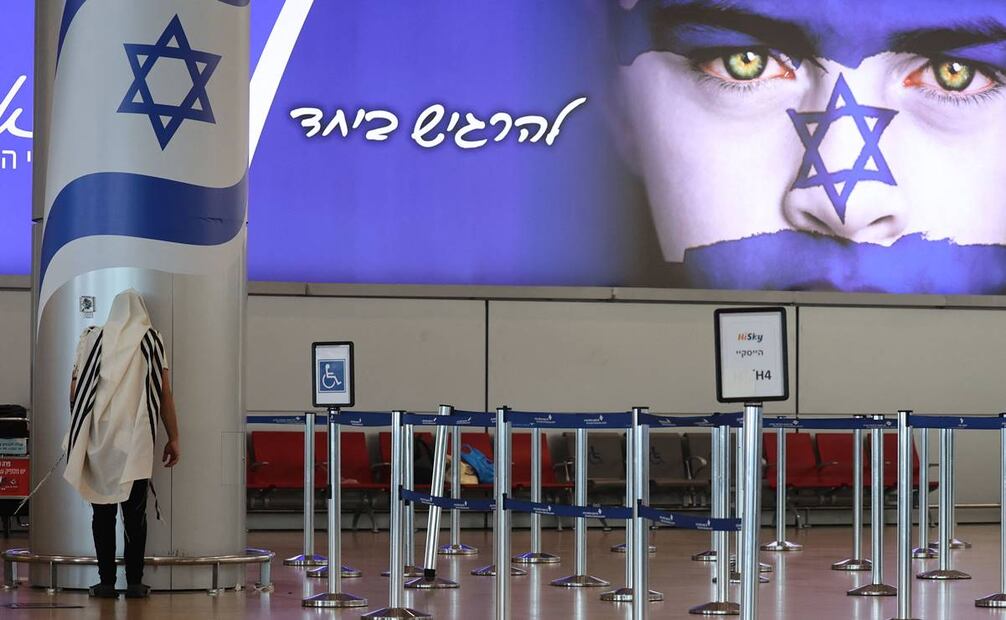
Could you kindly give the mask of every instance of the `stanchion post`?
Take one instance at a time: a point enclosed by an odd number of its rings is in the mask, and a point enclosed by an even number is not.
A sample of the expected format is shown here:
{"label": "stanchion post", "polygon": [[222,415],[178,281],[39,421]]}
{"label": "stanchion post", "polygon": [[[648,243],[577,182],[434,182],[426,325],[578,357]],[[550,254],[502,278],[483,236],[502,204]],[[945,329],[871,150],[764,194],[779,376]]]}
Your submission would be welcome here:
{"label": "stanchion post", "polygon": [[918,574],[917,578],[925,580],[950,580],[971,579],[969,574],[950,568],[950,555],[949,546],[952,517],[950,507],[952,500],[952,489],[949,481],[950,473],[949,461],[952,453],[952,436],[949,429],[941,428],[939,433],[940,441],[940,467],[939,474],[940,478],[939,501],[939,539],[937,543],[939,560],[939,568]]}
{"label": "stanchion post", "polygon": [[305,411],[304,458],[303,541],[303,549],[302,554],[286,559],[283,563],[287,566],[308,567],[324,566],[327,561],[325,557],[314,553],[314,511],[315,447],[314,439],[315,431],[315,411]]}
{"label": "stanchion post", "polygon": [[[575,571],[572,575],[552,581],[550,585],[558,587],[604,587],[611,584],[607,581],[587,574],[586,525],[586,518],[578,517],[575,521]],[[587,429],[578,427],[575,432],[575,503],[580,506],[586,506],[587,500]]]}
{"label": "stanchion post", "polygon": [[341,495],[340,484],[341,474],[339,409],[332,408],[328,410],[328,452],[327,467],[328,473],[327,496],[327,533],[329,568],[328,573],[327,591],[303,600],[302,607],[334,608],[365,607],[368,603],[366,599],[342,592],[341,585],[342,576],[341,563]]}
{"label": "stanchion post", "polygon": [[[460,543],[461,519],[460,509],[452,509],[450,513],[451,520],[450,525],[450,539],[449,543],[440,547],[438,552],[442,555],[476,555],[479,549]],[[461,429],[458,425],[451,428],[451,482],[452,490],[451,497],[456,500],[461,499],[461,472],[462,468],[461,451]],[[453,407],[441,405],[446,407],[450,414],[454,413]]]}
{"label": "stanchion post", "polygon": [[[884,553],[883,542],[884,515],[883,458],[882,428],[872,428],[871,433],[871,540],[872,566],[871,583],[851,590],[846,593],[851,596],[895,596],[897,592],[896,588],[883,583],[883,557]],[[874,422],[882,423],[886,418],[882,415],[875,415],[871,417]]]}
{"label": "stanchion post", "polygon": [[[402,501],[403,557],[403,577],[410,578],[421,577],[424,573],[422,567],[417,566],[415,560],[415,503]],[[403,461],[401,474],[403,488],[411,491],[415,491],[414,474],[414,428],[412,424],[401,424],[402,440],[402,455]],[[390,575],[390,571],[384,571],[381,575],[386,577]]]}
{"label": "stanchion post", "polygon": [[401,500],[402,475],[403,469],[406,465],[403,457],[402,424],[403,411],[396,410],[391,413],[391,442],[390,487],[390,527],[389,606],[361,616],[367,620],[397,620],[405,618],[420,619],[432,619],[430,614],[403,607],[404,586],[404,572],[402,522],[403,504]]}
{"label": "stanchion post", "polygon": [[[713,540],[715,555],[715,593],[713,601],[690,609],[688,613],[696,615],[739,615],[740,607],[738,603],[728,601],[729,581],[729,540],[727,531],[713,531]],[[712,501],[714,518],[727,518],[729,514],[729,480],[730,430],[729,426],[720,426],[712,429]]]}
{"label": "stanchion post", "polygon": [[950,487],[949,520],[950,533],[949,546],[950,549],[969,549],[972,547],[971,543],[961,540],[956,537],[957,516],[957,508],[956,477],[955,473],[956,463],[956,434],[953,428],[948,430],[950,435],[949,444],[950,453],[949,451],[948,466],[949,468],[948,479]]}
{"label": "stanchion post", "polygon": [[[743,437],[743,429],[738,429],[737,433],[735,467],[735,509],[736,517],[743,520],[744,516],[747,481],[747,474],[745,470],[745,456],[746,446]],[[734,562],[734,569],[730,576],[730,582],[743,584],[742,570],[743,540],[743,531],[738,531],[735,535],[736,556]],[[769,565],[757,562],[759,573],[772,571]],[[759,583],[768,583],[768,578],[760,574]],[[760,479],[758,485],[760,489]]]}
{"label": "stanchion post", "polygon": [[898,505],[897,509],[898,515],[898,615],[891,620],[912,620],[912,602],[911,565],[912,555],[911,540],[912,518],[912,467],[913,433],[909,422],[911,411],[901,410],[898,414]]}
{"label": "stanchion post", "polygon": [[[427,527],[423,576],[407,581],[404,588],[411,589],[448,589],[459,588],[458,583],[436,575],[437,545],[442,509],[438,506],[431,505],[428,510],[428,523]],[[442,496],[444,487],[446,467],[447,435],[448,428],[443,425],[437,425],[435,438],[434,461],[430,495],[437,497]],[[438,415],[443,416],[450,415],[451,407],[444,405],[439,405]]]}
{"label": "stanchion post", "polygon": [[[862,542],[864,502],[864,492],[863,473],[864,469],[863,456],[863,434],[862,429],[856,427],[853,431],[853,548],[852,557],[832,564],[832,570],[847,571],[866,571],[871,570],[872,564],[870,560],[864,558]],[[866,415],[854,415],[855,419],[865,419]]]}
{"label": "stanchion post", "polygon": [[999,415],[1002,426],[999,431],[1000,441],[1000,474],[1001,478],[1000,485],[1000,587],[999,592],[976,600],[975,605],[980,608],[1001,608],[1006,607],[1006,412]]}
{"label": "stanchion post", "polygon": [[[711,514],[714,518],[721,514],[717,505],[720,500],[720,490],[717,489],[717,480],[722,480],[723,476],[719,469],[724,466],[717,457],[717,451],[716,442],[721,440],[718,432],[719,426],[711,430],[711,442],[710,465],[711,469],[710,482],[710,502]],[[705,551],[691,555],[691,561],[710,562],[716,562],[718,550],[717,543],[718,532],[714,531],[711,534],[711,548]]]}
{"label": "stanchion post", "polygon": [[505,504],[510,492],[510,476],[511,466],[510,445],[510,423],[506,420],[508,408],[500,407],[496,411],[495,464],[495,481],[494,492],[496,505],[494,517],[494,538],[495,554],[498,564],[495,576],[495,620],[511,620],[511,572],[503,569],[503,565],[509,565],[507,559],[511,557],[510,548],[510,523]]}
{"label": "stanchion post", "polygon": [[741,568],[741,617],[745,620],[756,620],[758,613],[758,588],[760,573],[758,554],[758,537],[760,521],[762,403],[745,403],[743,426],[744,461],[743,468],[744,484],[741,546],[738,550],[738,563]]}
{"label": "stanchion post", "polygon": [[929,468],[930,464],[929,435],[929,428],[924,428],[919,431],[920,442],[919,447],[920,468],[919,477],[918,502],[918,546],[912,550],[913,559],[932,559],[937,556],[930,547],[929,534]]}
{"label": "stanchion post", "polygon": [[[530,515],[531,539],[531,551],[513,556],[512,561],[521,564],[548,564],[557,563],[561,560],[559,556],[541,551],[541,515],[532,511]],[[542,430],[536,427],[531,430],[531,501],[535,503],[541,502],[542,494],[542,466],[541,445],[543,437]]]}
{"label": "stanchion post", "polygon": [[787,500],[786,477],[786,429],[780,426],[776,431],[777,442],[776,455],[777,468],[776,477],[776,539],[772,542],[761,545],[761,551],[790,552],[803,550],[801,544],[786,541],[786,512]]}
{"label": "stanchion post", "polygon": [[648,427],[640,423],[640,414],[643,410],[639,408],[632,408],[632,425],[627,436],[632,435],[635,452],[633,460],[632,506],[632,539],[627,548],[627,552],[632,548],[630,574],[630,586],[633,591],[633,605],[631,614],[632,620],[648,620],[648,603],[653,593],[648,588],[648,546],[647,525],[640,513],[640,505],[644,500],[649,483],[643,461],[648,460],[649,450]]}

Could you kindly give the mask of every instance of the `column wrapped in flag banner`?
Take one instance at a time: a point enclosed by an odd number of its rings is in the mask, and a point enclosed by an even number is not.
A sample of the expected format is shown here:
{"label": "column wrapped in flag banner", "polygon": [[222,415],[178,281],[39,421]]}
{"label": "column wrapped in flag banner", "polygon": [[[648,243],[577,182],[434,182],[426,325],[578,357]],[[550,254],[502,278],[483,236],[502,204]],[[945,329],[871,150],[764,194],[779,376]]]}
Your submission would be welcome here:
{"label": "column wrapped in flag banner", "polygon": [[[35,239],[34,270],[37,300],[33,389],[33,484],[60,458],[62,440],[69,423],[69,381],[78,336],[86,327],[104,324],[114,295],[132,287],[141,293],[165,344],[180,424],[181,464],[170,471],[155,465],[153,477],[163,520],[154,520],[154,501],[149,502],[147,555],[216,555],[245,551],[244,503],[243,346],[246,267],[249,0],[66,0],[40,3],[36,23],[38,68],[36,98]],[[53,475],[31,502],[31,550],[37,553],[92,556],[91,509],[61,476]],[[210,575],[182,567],[148,569],[146,579],[154,588],[207,588]],[[93,567],[68,567],[60,576],[61,586],[82,587],[94,581]],[[48,568],[31,573],[32,585],[48,585]],[[221,586],[239,582],[238,569],[221,573]],[[154,448],[157,455],[165,439],[162,431]]]}

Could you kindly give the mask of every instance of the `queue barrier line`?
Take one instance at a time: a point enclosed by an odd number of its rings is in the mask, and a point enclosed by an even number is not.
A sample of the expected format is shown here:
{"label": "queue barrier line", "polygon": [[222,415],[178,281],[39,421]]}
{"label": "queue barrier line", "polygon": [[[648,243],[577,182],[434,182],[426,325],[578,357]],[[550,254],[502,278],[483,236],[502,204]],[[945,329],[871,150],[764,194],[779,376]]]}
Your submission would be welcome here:
{"label": "queue barrier line", "polygon": [[438,496],[412,491],[402,487],[399,494],[402,501],[411,502],[431,506],[435,506],[447,510],[456,510],[470,512],[493,512],[496,508],[496,501],[487,499],[483,500],[459,499],[443,496]]}
{"label": "queue barrier line", "polygon": [[624,506],[579,505],[531,502],[507,498],[504,503],[505,511],[529,513],[550,516],[577,518],[588,518],[618,520],[627,520],[632,518],[632,509]]}
{"label": "queue barrier line", "polygon": [[930,415],[911,414],[908,418],[908,426],[917,429],[977,430],[1000,430],[1006,428],[1006,418],[998,416],[972,416]]}
{"label": "queue barrier line", "polygon": [[715,428],[725,426],[736,428],[741,427],[742,415],[741,411],[732,413],[718,413],[702,416],[679,416],[664,414],[640,414],[639,419],[640,423],[655,428]]}
{"label": "queue barrier line", "polygon": [[416,427],[444,426],[455,427],[491,427],[495,425],[495,414],[473,412],[464,414],[454,413],[446,415],[438,414],[407,413],[403,415],[403,423],[412,425]]}
{"label": "queue barrier line", "polygon": [[506,421],[514,428],[567,429],[627,429],[632,427],[632,418],[630,412],[587,413],[551,413],[516,411],[508,410],[505,415]]}
{"label": "queue barrier line", "polygon": [[736,532],[741,530],[741,520],[734,518],[719,518],[699,517],[657,509],[643,504],[639,504],[639,514],[646,519],[670,528],[718,532]]}

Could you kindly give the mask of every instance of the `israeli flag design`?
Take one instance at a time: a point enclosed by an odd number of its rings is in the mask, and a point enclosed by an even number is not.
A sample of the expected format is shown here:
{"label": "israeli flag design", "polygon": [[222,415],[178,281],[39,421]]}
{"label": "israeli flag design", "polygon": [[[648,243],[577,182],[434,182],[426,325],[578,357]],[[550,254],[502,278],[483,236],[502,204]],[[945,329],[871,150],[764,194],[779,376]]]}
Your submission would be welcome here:
{"label": "israeli flag design", "polygon": [[52,100],[45,188],[44,228],[39,269],[39,322],[48,299],[62,286],[83,273],[110,267],[138,267],[180,274],[223,274],[243,270],[246,236],[248,137],[248,25],[250,0],[65,0],[60,28]]}

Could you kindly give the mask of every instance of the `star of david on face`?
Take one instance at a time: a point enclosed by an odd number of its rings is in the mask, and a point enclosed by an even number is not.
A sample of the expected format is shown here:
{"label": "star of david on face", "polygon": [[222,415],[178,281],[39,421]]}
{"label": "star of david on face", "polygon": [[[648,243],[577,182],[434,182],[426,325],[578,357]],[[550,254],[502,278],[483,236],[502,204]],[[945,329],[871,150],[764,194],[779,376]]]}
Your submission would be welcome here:
{"label": "star of david on face", "polygon": [[[898,112],[894,110],[858,104],[844,77],[840,74],[825,110],[820,112],[798,112],[793,109],[786,110],[805,148],[805,154],[792,189],[822,187],[826,193],[841,221],[845,223],[846,207],[850,196],[858,183],[868,181],[877,181],[890,185],[897,184],[879,147],[879,139]],[[832,124],[843,117],[852,117],[864,143],[852,168],[830,172],[819,149]]]}
{"label": "star of david on face", "polygon": [[[161,149],[165,149],[185,119],[216,124],[206,87],[221,58],[218,54],[192,50],[179,18],[176,14],[154,45],[126,43],[124,47],[134,78],[117,111],[121,113],[141,114],[148,116]],[[146,79],[157,61],[162,58],[183,60],[192,82],[192,87],[178,106],[155,102]]]}

